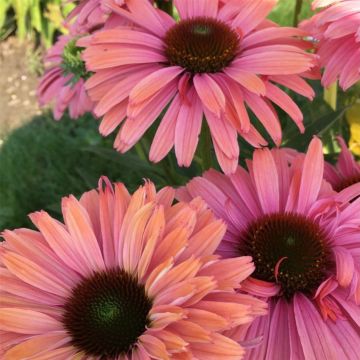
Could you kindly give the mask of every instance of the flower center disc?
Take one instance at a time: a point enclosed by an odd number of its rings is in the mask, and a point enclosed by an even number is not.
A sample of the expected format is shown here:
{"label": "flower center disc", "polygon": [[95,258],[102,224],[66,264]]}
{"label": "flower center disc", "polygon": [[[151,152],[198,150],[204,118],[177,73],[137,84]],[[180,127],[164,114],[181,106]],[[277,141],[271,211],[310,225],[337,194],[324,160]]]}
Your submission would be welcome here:
{"label": "flower center disc", "polygon": [[191,19],[183,20],[178,23],[168,30],[165,36],[165,52],[170,64],[180,66],[192,73],[213,73],[218,72],[230,64],[236,55],[239,47],[239,37],[237,33],[226,24],[213,18],[205,17],[197,17]]}
{"label": "flower center disc", "polygon": [[242,234],[239,250],[242,255],[252,255],[256,268],[252,276],[261,280],[279,283],[282,289],[282,295],[289,300],[296,292],[302,292],[306,294],[312,294],[326,277],[326,273],[332,263],[326,237],[324,233],[317,224],[305,217],[298,214],[285,213],[283,214],[276,214],[266,215],[262,218],[249,225],[248,229]]}
{"label": "flower center disc", "polygon": [[150,323],[148,316],[153,302],[147,297],[144,286],[138,283],[136,279],[120,269],[94,273],[90,278],[85,279],[74,288],[64,307],[63,324],[72,339],[72,344],[89,356],[114,359],[120,355],[128,353],[136,342],[139,336],[143,334]]}

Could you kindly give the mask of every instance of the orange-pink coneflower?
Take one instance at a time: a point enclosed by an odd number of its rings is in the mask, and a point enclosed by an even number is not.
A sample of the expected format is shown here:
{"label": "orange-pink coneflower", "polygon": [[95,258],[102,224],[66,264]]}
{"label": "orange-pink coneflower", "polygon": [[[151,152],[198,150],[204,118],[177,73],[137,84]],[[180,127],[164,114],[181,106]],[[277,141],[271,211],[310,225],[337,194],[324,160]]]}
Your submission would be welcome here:
{"label": "orange-pink coneflower", "polygon": [[131,196],[122,183],[112,185],[106,180],[100,182],[99,190],[85,193],[78,202],[74,196],[63,198],[62,207],[64,224],[52,218],[44,211],[32,214],[31,219],[39,231],[21,229],[3,232],[5,242],[0,245],[0,270],[1,286],[0,324],[1,360],[24,359],[107,359],[116,360],[183,359],[242,359],[244,348],[223,332],[252,321],[256,315],[265,314],[265,304],[249,295],[237,294],[234,290],[255,270],[250,256],[224,260],[213,254],[226,230],[224,223],[216,218],[200,198],[187,203],[182,202],[172,205],[175,190],[166,188],[157,193],[153,184],[148,182]]}

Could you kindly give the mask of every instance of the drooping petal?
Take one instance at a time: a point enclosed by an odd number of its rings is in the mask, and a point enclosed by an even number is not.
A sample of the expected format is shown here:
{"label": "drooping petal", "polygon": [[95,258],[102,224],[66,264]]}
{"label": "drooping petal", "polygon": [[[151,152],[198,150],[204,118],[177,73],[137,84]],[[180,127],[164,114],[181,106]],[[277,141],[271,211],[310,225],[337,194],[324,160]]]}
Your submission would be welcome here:
{"label": "drooping petal", "polygon": [[336,349],[332,345],[332,337],[329,329],[320,316],[317,310],[307,297],[301,294],[296,294],[294,297],[294,311],[297,329],[304,353],[308,358],[318,359],[320,358],[330,360],[334,360],[338,358]]}
{"label": "drooping petal", "polygon": [[[253,164],[254,162],[254,178],[260,203],[261,203],[264,213],[276,213],[279,209],[279,180],[276,166],[273,158],[269,149],[264,149],[262,150],[256,150],[254,153]],[[264,174],[268,174],[269,178],[265,177]],[[271,181],[268,179],[271,178]]]}
{"label": "drooping petal", "polygon": [[304,161],[301,178],[297,210],[298,212],[302,213],[308,210],[310,204],[314,202],[318,196],[323,178],[324,160],[322,150],[322,143],[318,138],[314,138],[310,144]]}
{"label": "drooping petal", "polygon": [[175,152],[179,166],[190,166],[198,144],[201,129],[203,114],[203,108],[200,99],[192,87],[185,96],[193,100],[188,103],[184,100],[180,106],[176,121],[175,134]]}

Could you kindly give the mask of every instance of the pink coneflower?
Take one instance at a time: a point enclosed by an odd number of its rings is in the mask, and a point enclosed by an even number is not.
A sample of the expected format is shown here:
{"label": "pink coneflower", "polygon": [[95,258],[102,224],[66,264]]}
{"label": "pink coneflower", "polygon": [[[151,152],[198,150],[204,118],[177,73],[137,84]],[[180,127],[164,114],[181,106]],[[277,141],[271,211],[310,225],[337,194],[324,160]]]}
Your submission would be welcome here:
{"label": "pink coneflower", "polygon": [[332,186],[336,191],[340,191],[352,185],[360,182],[360,164],[356,162],[354,157],[348,148],[343,138],[339,136],[337,139],[341,148],[341,152],[338,159],[337,164],[334,166],[328,163],[325,163],[325,168],[324,177]]}
{"label": "pink coneflower", "polygon": [[281,126],[272,102],[284,109],[303,132],[302,112],[288,95],[275,84],[281,84],[311,99],[314,95],[313,89],[303,80],[304,73],[313,67],[315,56],[305,52],[309,44],[296,37],[305,35],[302,30],[291,28],[280,28],[265,19],[277,0],[249,0],[229,1],[219,6],[218,0],[178,0],[174,2],[181,19],[177,22],[164,12],[155,8],[146,0],[126,0],[127,9],[118,6],[114,0],[103,0],[110,10],[132,22],[134,26],[97,32],[89,39],[80,40],[79,45],[87,47],[83,54],[88,70],[95,73],[86,85],[90,96],[97,104],[95,110],[96,116],[104,116],[99,131],[106,136],[115,130],[123,122],[114,145],[118,151],[125,152],[130,149],[168,106],[157,131],[149,155],[152,161],[157,162],[164,158],[174,145],[179,166],[190,166],[196,149],[204,115],[207,121],[218,160],[225,173],[235,172],[238,161],[239,149],[237,139],[238,133],[253,146],[266,145],[265,141],[250,122],[247,107],[258,117],[276,144],[281,143]]}
{"label": "pink coneflower", "polygon": [[318,42],[317,47],[317,53],[320,57],[320,64],[325,70],[322,79],[322,84],[327,87],[339,79],[339,83],[342,88],[346,90],[360,80],[360,2],[356,0],[320,0],[313,3],[314,8],[331,5],[312,17],[312,18],[303,22],[302,27],[311,33]]}
{"label": "pink coneflower", "polygon": [[42,78],[39,85],[37,93],[40,105],[43,106],[53,102],[55,103],[53,112],[56,120],[59,120],[67,109],[71,118],[75,119],[87,112],[92,111],[94,104],[87,95],[84,84],[89,75],[82,60],[80,58],[81,49],[74,45],[77,39],[70,36],[61,36],[52,48],[47,53],[45,60],[49,67]]}
{"label": "pink coneflower", "polygon": [[63,199],[62,208],[65,224],[53,219],[44,211],[32,214],[31,219],[40,232],[24,229],[5,231],[2,235],[6,241],[0,245],[1,305],[0,309],[1,359],[99,359],[117,360],[182,359],[241,359],[244,352],[243,347],[222,333],[251,322],[255,316],[265,314],[266,304],[249,295],[237,294],[234,289],[255,270],[250,256],[223,260],[213,254],[227,229],[221,220],[217,220],[201,199],[195,199],[188,203],[181,202],[173,205],[174,189],[166,188],[157,193],[153,184],[148,182],[131,196],[122,183],[113,186],[105,179],[105,186],[100,182],[98,191],[93,190],[84,194],[79,201],[72,196]]}
{"label": "pink coneflower", "polygon": [[86,33],[91,31],[102,26],[105,22],[108,17],[109,13],[102,5],[102,0],[80,0],[76,7],[71,11],[66,20],[68,23],[72,23],[71,27],[74,32],[79,33]]}
{"label": "pink coneflower", "polygon": [[253,257],[256,269],[252,276],[242,284],[242,290],[266,299],[269,305],[269,315],[255,320],[246,330],[242,329],[232,336],[241,340],[262,337],[261,345],[247,353],[246,359],[295,360],[316,359],[329,360],[358,359],[360,336],[360,199],[348,202],[354,195],[360,193],[360,183],[339,193],[334,193],[328,183],[323,180],[324,163],[321,142],[316,137],[311,143],[306,155],[300,154],[290,165],[288,160],[281,150],[255,150],[253,161],[248,163],[249,172],[240,167],[234,175],[227,176],[212,170],[193,180],[184,188],[179,191],[179,199],[189,199],[201,195],[218,217],[224,219],[228,226],[228,230],[217,252],[227,258],[244,255]]}
{"label": "pink coneflower", "polygon": [[[112,14],[110,9],[103,5],[104,0],[80,0],[77,6],[71,11],[66,20],[67,27],[68,25],[72,33],[77,34],[91,33],[102,28],[112,28],[116,26],[130,25],[126,19],[116,16],[116,14]],[[126,0],[113,0],[117,5],[125,7],[126,5]]]}

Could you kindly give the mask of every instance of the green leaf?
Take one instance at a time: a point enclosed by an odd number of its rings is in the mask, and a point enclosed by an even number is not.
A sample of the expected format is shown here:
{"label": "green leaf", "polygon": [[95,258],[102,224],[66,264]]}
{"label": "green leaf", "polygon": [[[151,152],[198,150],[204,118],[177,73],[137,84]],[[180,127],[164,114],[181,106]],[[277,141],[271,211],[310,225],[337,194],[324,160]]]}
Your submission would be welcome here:
{"label": "green leaf", "polygon": [[27,19],[28,11],[30,10],[31,4],[30,0],[13,0],[13,6],[15,11],[17,26],[17,33],[18,37],[20,40],[24,40],[28,31],[27,24]]}
{"label": "green leaf", "polygon": [[316,118],[312,118],[308,124],[306,124],[304,134],[299,134],[299,131],[293,127],[285,134],[283,144],[285,146],[294,148],[299,151],[305,151],[309,143],[314,135],[321,137],[325,135],[327,131],[333,127],[336,123],[341,121],[347,108],[344,108],[337,111],[332,111],[323,116]]}
{"label": "green leaf", "polygon": [[32,28],[33,28],[40,33],[41,33],[42,29],[42,22],[41,7],[40,0],[32,0],[30,11],[31,19],[31,24]]}
{"label": "green leaf", "polygon": [[89,147],[83,148],[83,151],[92,153],[106,160],[114,162],[119,166],[127,170],[131,168],[131,171],[149,171],[159,173],[159,169],[154,166],[150,165],[148,162],[143,160],[136,155],[131,153],[124,154],[120,154],[112,149],[96,146],[91,146]]}

